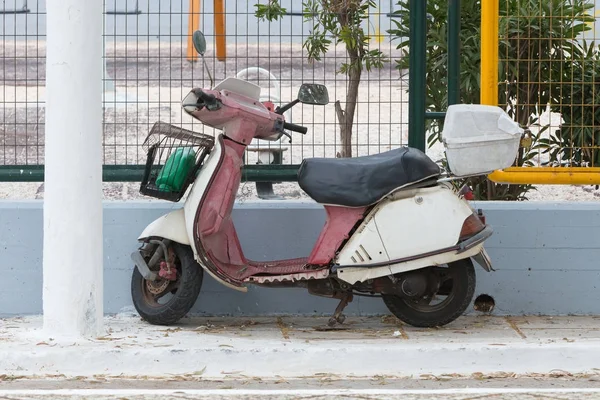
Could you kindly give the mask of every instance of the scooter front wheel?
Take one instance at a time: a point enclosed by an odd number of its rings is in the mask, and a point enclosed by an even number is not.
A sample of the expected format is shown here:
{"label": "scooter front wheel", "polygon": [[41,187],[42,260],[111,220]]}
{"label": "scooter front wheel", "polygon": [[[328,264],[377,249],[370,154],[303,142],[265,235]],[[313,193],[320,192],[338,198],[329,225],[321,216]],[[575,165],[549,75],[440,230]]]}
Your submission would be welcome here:
{"label": "scooter front wheel", "polygon": [[142,318],[153,325],[170,325],[176,323],[188,313],[195,303],[200,292],[203,279],[203,270],[194,259],[193,253],[190,247],[177,244],[171,244],[174,255],[174,262],[176,270],[176,280],[168,280],[157,277],[156,281],[149,281],[143,278],[138,269],[134,267],[131,283],[131,293],[134,306]]}
{"label": "scooter front wheel", "polygon": [[451,263],[446,267],[428,267],[421,272],[435,275],[434,284],[424,295],[417,298],[408,298],[390,294],[383,294],[382,298],[388,309],[400,320],[415,327],[436,327],[445,325],[453,321],[463,314],[468,307],[474,295],[476,280],[475,272],[472,261],[468,258]]}

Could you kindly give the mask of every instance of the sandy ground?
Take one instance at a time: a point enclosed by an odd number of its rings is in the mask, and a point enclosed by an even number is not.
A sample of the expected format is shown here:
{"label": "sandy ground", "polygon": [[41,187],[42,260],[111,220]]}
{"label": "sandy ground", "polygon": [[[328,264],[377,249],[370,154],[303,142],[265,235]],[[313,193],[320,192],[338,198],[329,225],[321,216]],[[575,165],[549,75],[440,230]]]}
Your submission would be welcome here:
{"label": "sandy ground", "polygon": [[[184,56],[185,49],[181,45],[169,43],[124,43],[115,46],[110,43],[107,48],[107,68],[109,79],[105,95],[104,164],[141,164],[145,162],[145,153],[140,147],[153,123],[158,120],[201,132],[214,133],[182,113],[180,102],[191,87],[210,85],[202,63],[189,63]],[[323,82],[327,84],[332,102],[325,107],[298,105],[287,113],[288,120],[309,127],[308,135],[293,134],[292,143],[285,137],[279,142],[254,144],[260,146],[284,147],[283,164],[299,164],[305,157],[334,157],[338,151],[339,135],[333,100],[344,101],[346,93],[344,77],[336,74],[336,67],[345,57],[341,48],[330,52],[322,62],[309,63],[300,56],[302,47],[294,45],[263,46],[249,45],[228,47],[228,62],[216,62],[208,51],[209,66],[217,80],[234,75],[248,66],[259,66],[268,69],[278,81],[257,81],[265,88],[264,95],[283,102],[292,100],[302,82]],[[45,79],[45,48],[43,43],[5,41],[0,48],[0,52],[7,60],[0,74],[0,165],[42,164],[44,155]],[[408,84],[406,78],[390,62],[384,69],[364,74],[356,113],[353,146],[354,156],[374,154],[408,144]],[[527,196],[531,200],[554,201],[596,201],[600,195],[596,187],[539,186]],[[0,199],[30,199],[43,197],[42,183],[12,183],[0,182]],[[140,198],[138,183],[104,183],[104,194],[106,199],[127,199]],[[306,197],[296,183],[275,184],[275,193],[290,199]],[[249,183],[242,186],[238,194],[240,200],[257,199],[254,184]],[[444,148],[438,143],[426,151],[435,162],[443,157]],[[253,164],[257,162],[257,154],[249,151],[246,162]],[[549,122],[556,127],[560,122],[556,115]],[[396,49],[384,49],[396,57],[400,56]]]}

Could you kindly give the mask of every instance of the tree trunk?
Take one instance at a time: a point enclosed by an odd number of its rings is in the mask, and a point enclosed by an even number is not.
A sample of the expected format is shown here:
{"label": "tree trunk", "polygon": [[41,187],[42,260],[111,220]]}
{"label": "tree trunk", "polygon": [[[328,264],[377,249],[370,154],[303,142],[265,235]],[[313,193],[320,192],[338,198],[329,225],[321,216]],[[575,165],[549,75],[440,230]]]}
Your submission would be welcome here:
{"label": "tree trunk", "polygon": [[336,101],[335,106],[340,128],[340,137],[341,149],[337,156],[343,158],[352,157],[352,136],[353,124],[358,97],[358,90],[360,82],[362,67],[360,63],[358,52],[355,50],[348,50],[348,54],[350,59],[350,67],[348,73],[349,78],[345,106],[345,110],[342,109],[339,101]]}

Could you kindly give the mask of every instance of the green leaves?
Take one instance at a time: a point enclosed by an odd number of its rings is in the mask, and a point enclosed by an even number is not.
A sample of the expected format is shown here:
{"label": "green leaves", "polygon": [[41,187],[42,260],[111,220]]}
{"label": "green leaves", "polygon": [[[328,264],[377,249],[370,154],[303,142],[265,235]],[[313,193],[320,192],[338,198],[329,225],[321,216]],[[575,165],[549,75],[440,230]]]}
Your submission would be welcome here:
{"label": "green leaves", "polygon": [[275,21],[284,16],[287,12],[287,10],[281,6],[277,0],[269,0],[269,3],[265,5],[261,4],[255,4],[256,11],[255,12],[255,16],[260,20]]}
{"label": "green leaves", "polygon": [[325,54],[331,42],[331,40],[327,38],[326,34],[323,32],[313,31],[303,44],[303,48],[307,50],[309,62],[313,60],[319,61],[321,60],[321,56]]}
{"label": "green leaves", "polygon": [[385,63],[389,62],[389,58],[378,49],[374,49],[376,50],[371,50],[366,53],[364,57],[365,67],[367,71],[369,71],[374,68],[379,69],[383,68]]}
{"label": "green leaves", "polygon": [[[310,61],[320,61],[329,48],[332,42],[345,45],[351,62],[340,64],[339,73],[347,74],[354,68],[370,70],[376,68],[382,68],[389,60],[379,49],[369,50],[369,38],[363,28],[364,23],[368,23],[369,9],[377,7],[377,2],[372,0],[306,0],[303,2],[304,20],[313,24],[310,34],[303,44]],[[256,4],[255,16],[261,20],[275,21],[283,17],[287,10],[281,6],[277,0],[270,0],[268,4]]]}
{"label": "green leaves", "polygon": [[[540,139],[537,151],[549,157],[548,165],[600,166],[600,152],[596,149],[600,139],[600,116],[594,112],[600,108],[600,97],[596,88],[600,83],[600,50],[595,43],[588,44],[580,39],[581,35],[591,29],[589,25],[593,20],[589,11],[594,7],[591,0],[573,0],[569,2],[554,0],[533,5],[530,0],[516,9],[516,0],[511,0],[505,12],[504,22],[501,26],[507,38],[501,42],[500,54],[506,54],[508,67],[504,69],[508,88],[504,101],[518,101],[524,105],[515,109],[514,117],[523,123],[530,119],[532,106],[550,104],[551,111],[560,113],[563,121],[557,132],[550,132],[549,139]],[[526,40],[522,39],[524,34],[522,26],[528,24]],[[515,10],[522,14],[515,16]],[[534,63],[530,60],[540,60]]]}

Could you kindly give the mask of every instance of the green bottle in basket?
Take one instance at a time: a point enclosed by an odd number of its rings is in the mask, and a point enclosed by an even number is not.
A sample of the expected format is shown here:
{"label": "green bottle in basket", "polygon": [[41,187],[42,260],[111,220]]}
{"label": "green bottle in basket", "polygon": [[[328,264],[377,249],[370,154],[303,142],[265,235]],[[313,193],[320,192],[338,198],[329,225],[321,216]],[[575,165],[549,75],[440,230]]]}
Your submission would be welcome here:
{"label": "green bottle in basket", "polygon": [[169,157],[164,165],[159,172],[156,179],[156,186],[159,191],[172,192],[177,192],[181,190],[184,184],[190,170],[195,164],[195,152],[193,148],[189,147],[179,147]]}

